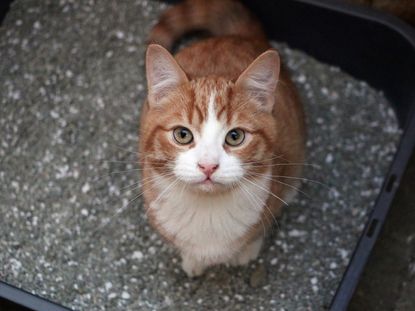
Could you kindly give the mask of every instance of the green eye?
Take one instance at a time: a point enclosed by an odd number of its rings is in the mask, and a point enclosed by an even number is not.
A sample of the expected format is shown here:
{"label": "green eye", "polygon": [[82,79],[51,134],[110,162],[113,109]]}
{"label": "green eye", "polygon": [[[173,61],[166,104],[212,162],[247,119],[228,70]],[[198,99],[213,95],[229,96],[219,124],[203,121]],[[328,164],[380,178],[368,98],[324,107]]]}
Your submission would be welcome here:
{"label": "green eye", "polygon": [[237,146],[241,144],[244,140],[245,136],[245,132],[241,129],[236,128],[231,130],[227,133],[225,140],[226,144],[230,145],[231,146]]}
{"label": "green eye", "polygon": [[193,140],[193,136],[190,130],[184,127],[178,127],[173,130],[173,136],[177,143],[184,145],[191,143]]}

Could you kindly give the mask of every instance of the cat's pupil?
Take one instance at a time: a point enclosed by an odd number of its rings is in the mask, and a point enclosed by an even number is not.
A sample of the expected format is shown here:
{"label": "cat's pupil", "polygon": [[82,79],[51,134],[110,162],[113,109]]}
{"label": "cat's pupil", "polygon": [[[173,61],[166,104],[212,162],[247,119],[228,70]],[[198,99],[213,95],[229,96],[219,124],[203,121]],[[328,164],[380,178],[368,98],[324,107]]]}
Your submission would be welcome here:
{"label": "cat's pupil", "polygon": [[182,139],[186,138],[188,134],[186,130],[182,129],[180,132],[180,135]]}
{"label": "cat's pupil", "polygon": [[234,141],[238,140],[239,136],[239,133],[235,131],[233,131],[232,130],[231,135],[232,140],[236,140]]}

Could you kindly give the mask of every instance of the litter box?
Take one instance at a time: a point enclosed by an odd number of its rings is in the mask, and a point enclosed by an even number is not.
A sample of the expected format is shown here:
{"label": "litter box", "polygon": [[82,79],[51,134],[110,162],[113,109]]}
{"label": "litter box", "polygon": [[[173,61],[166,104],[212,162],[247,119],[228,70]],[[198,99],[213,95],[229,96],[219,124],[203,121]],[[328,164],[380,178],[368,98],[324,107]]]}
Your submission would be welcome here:
{"label": "litter box", "polygon": [[[403,134],[392,164],[372,210],[346,270],[329,307],[330,310],[346,310],[366,263],[375,244],[412,151],[415,144],[415,30],[394,17],[363,8],[349,5],[339,1],[327,0],[299,0],[259,1],[249,0],[244,2],[262,21],[270,39],[287,43],[291,47],[301,50],[323,62],[335,65],[356,78],[366,81],[373,87],[383,91],[395,110]],[[0,282],[0,302],[4,301],[33,310],[70,310],[47,300],[5,283]]]}

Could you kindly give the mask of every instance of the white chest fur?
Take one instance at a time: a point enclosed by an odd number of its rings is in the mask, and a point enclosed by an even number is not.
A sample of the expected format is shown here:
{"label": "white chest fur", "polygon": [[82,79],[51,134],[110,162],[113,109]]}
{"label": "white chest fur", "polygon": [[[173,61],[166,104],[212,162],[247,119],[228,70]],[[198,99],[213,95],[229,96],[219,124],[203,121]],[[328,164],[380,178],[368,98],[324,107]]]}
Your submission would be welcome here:
{"label": "white chest fur", "polygon": [[268,196],[269,179],[265,177],[254,182],[247,181],[241,186],[221,195],[198,194],[188,191],[180,185],[172,185],[167,181],[161,183],[162,192],[158,199],[150,203],[150,208],[154,210],[157,221],[162,227],[164,231],[173,236],[176,245],[183,253],[187,253],[206,262],[219,263],[228,261],[241,247],[237,242],[248,231],[250,227],[258,222]]}

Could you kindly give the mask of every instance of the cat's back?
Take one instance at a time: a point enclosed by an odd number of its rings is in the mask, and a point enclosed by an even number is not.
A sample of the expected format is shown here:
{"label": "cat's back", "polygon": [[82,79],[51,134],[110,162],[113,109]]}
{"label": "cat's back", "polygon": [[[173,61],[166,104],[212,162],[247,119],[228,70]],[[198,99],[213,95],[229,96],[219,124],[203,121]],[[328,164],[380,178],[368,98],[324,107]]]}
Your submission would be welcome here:
{"label": "cat's back", "polygon": [[149,37],[149,43],[156,43],[170,50],[179,39],[185,35],[194,31],[202,30],[210,34],[211,38],[201,40],[194,43],[178,52],[175,57],[190,79],[212,75],[231,79],[235,78],[260,54],[270,48],[265,34],[259,21],[237,0],[186,0],[167,9],[160,18],[159,22],[152,28]]}
{"label": "cat's back", "polygon": [[175,57],[190,79],[209,76],[219,76],[230,80],[235,79],[241,74],[256,57],[270,48],[267,41],[260,39],[245,38],[238,36],[223,36],[219,37],[214,37],[202,40],[184,48],[177,53]]}

